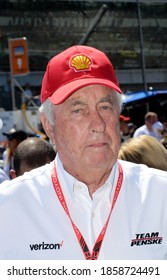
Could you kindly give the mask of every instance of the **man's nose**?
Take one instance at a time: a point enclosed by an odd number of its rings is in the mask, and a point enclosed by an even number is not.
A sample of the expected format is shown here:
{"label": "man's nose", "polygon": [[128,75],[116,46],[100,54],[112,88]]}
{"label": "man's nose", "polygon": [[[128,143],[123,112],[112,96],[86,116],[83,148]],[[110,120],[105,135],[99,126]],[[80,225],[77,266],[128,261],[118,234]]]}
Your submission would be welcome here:
{"label": "man's nose", "polygon": [[103,118],[98,111],[99,110],[93,110],[90,114],[90,128],[92,132],[95,132],[100,133],[104,132],[106,128],[106,124]]}

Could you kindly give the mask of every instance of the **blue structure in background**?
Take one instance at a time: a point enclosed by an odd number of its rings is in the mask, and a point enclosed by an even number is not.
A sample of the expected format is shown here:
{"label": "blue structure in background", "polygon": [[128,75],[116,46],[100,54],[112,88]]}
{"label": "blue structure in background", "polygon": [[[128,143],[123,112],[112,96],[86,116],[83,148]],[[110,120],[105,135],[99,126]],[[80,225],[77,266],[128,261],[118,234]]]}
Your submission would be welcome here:
{"label": "blue structure in background", "polygon": [[158,90],[154,91],[150,91],[144,92],[145,91],[139,92],[135,92],[131,93],[123,94],[123,102],[126,106],[127,103],[129,103],[141,100],[142,99],[144,99],[152,97],[156,95],[163,94],[167,94],[167,90]]}

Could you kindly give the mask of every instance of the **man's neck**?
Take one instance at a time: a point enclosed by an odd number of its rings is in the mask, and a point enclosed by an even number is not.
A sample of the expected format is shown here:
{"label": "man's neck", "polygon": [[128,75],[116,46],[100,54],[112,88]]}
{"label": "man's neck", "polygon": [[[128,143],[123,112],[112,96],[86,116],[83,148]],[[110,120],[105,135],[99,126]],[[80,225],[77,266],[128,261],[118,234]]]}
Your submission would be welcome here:
{"label": "man's neck", "polygon": [[98,167],[90,168],[78,168],[77,165],[75,169],[74,166],[64,166],[60,160],[59,158],[59,162],[62,168],[70,175],[77,180],[87,185],[90,196],[92,197],[92,194],[99,188],[104,184],[110,175],[114,165],[114,163],[110,166],[104,170],[103,168],[96,168]]}

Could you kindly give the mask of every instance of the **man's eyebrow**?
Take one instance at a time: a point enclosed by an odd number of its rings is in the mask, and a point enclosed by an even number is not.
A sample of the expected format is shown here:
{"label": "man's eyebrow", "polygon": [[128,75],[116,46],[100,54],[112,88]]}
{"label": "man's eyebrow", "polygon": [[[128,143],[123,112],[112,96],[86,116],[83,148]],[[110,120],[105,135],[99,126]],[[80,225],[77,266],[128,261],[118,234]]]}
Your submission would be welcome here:
{"label": "man's eyebrow", "polygon": [[99,103],[102,102],[106,102],[113,103],[114,101],[113,97],[112,97],[108,95],[109,96],[106,96],[101,99],[100,99]]}
{"label": "man's eyebrow", "polygon": [[71,107],[79,105],[85,105],[85,102],[84,102],[80,100],[73,99],[69,102],[68,106],[72,106]]}

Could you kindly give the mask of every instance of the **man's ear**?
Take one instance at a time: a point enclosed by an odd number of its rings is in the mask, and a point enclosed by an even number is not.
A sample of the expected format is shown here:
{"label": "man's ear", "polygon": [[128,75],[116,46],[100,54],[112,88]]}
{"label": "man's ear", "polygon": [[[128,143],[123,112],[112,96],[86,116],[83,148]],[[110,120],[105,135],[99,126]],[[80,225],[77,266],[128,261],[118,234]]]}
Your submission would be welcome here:
{"label": "man's ear", "polygon": [[40,115],[40,119],[44,130],[47,136],[48,136],[52,143],[54,143],[54,140],[53,127],[43,113],[41,111]]}
{"label": "man's ear", "polygon": [[10,177],[13,179],[17,177],[16,174],[15,170],[14,169],[10,169]]}

